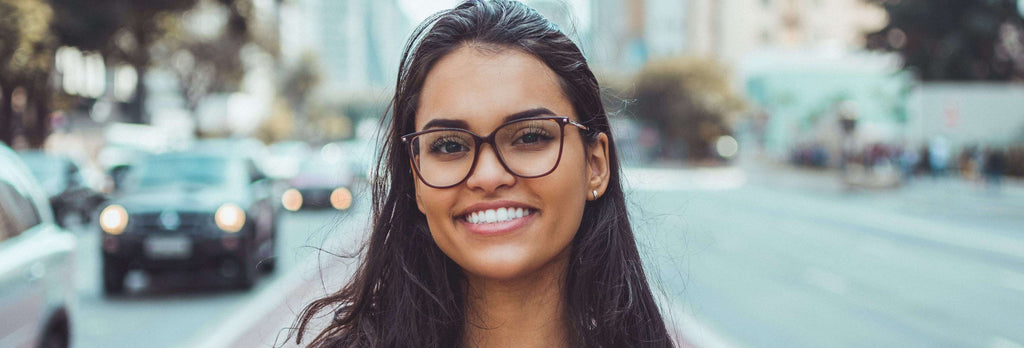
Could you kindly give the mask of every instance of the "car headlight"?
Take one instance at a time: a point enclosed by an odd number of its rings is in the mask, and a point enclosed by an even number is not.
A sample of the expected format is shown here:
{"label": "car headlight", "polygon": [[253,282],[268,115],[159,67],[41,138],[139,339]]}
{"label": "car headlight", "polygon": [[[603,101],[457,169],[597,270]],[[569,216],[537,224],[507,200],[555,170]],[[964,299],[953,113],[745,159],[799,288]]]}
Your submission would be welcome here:
{"label": "car headlight", "polygon": [[346,188],[342,187],[336,189],[331,193],[330,198],[331,203],[334,208],[340,210],[344,210],[348,209],[351,205],[352,201],[352,193]]}
{"label": "car headlight", "polygon": [[283,193],[282,198],[282,204],[284,208],[290,211],[296,211],[300,209],[303,203],[303,198],[301,194],[298,190],[294,189],[289,189]]}
{"label": "car headlight", "polygon": [[246,217],[245,212],[237,205],[230,203],[226,203],[219,207],[216,212],[214,217],[217,225],[220,229],[226,232],[238,232],[244,226]]}
{"label": "car headlight", "polygon": [[107,233],[115,235],[121,234],[125,229],[127,225],[129,217],[127,211],[123,206],[116,204],[112,204],[103,209],[99,217],[100,228]]}

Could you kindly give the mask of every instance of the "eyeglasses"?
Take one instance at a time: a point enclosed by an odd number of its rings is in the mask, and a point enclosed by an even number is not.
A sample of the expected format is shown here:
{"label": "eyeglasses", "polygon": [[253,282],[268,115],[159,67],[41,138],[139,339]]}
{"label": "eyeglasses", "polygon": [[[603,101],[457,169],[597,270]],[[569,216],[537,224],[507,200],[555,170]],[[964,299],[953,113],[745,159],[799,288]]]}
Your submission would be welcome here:
{"label": "eyeglasses", "polygon": [[569,124],[585,131],[589,128],[566,117],[551,116],[526,118],[502,124],[490,134],[483,137],[462,128],[436,128],[413,133],[401,137],[402,142],[406,144],[415,170],[421,181],[428,186],[435,188],[448,188],[461,184],[472,174],[479,156],[481,144],[490,144],[502,166],[511,174],[524,178],[534,178],[544,176],[554,171],[560,161],[564,142],[565,125]]}

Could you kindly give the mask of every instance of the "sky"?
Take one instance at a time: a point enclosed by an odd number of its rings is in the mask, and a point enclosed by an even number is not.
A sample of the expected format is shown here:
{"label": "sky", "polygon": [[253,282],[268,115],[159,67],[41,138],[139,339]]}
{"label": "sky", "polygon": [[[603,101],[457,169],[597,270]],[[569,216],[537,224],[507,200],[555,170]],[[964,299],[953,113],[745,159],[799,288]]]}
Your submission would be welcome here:
{"label": "sky", "polygon": [[[430,15],[438,11],[452,7],[466,0],[398,0],[399,5],[413,23],[419,23]],[[560,0],[569,6],[573,14],[581,24],[589,23],[589,12],[587,8],[589,5],[589,0]]]}

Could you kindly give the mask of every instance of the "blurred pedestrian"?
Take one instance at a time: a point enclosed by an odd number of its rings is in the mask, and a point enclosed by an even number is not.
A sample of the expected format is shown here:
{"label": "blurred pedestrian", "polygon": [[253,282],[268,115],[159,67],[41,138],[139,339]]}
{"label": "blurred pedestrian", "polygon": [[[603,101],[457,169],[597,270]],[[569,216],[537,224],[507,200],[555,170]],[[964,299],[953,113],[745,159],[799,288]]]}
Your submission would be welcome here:
{"label": "blurred pedestrian", "polygon": [[916,167],[916,172],[922,174],[931,175],[931,164],[930,153],[929,149],[927,145],[922,145],[919,150],[919,159],[918,164]]}
{"label": "blurred pedestrian", "polygon": [[898,149],[899,154],[898,158],[901,177],[901,181],[908,184],[914,174],[914,168],[917,167],[920,157],[918,152],[908,146],[904,145]]}
{"label": "blurred pedestrian", "polygon": [[979,172],[979,151],[977,145],[968,145],[962,149],[957,158],[957,165],[959,170],[959,174],[965,179],[970,181],[974,181],[978,180]]}
{"label": "blurred pedestrian", "polygon": [[1003,153],[1002,149],[995,148],[991,148],[986,151],[983,168],[983,171],[987,185],[991,189],[997,191],[1000,189],[1002,180],[1007,166],[1005,154]]}
{"label": "blurred pedestrian", "polygon": [[931,172],[930,172],[933,176],[944,175],[949,166],[951,151],[948,141],[943,136],[937,136],[932,138],[928,145],[928,156]]}
{"label": "blurred pedestrian", "polygon": [[666,347],[672,345],[645,275],[629,222],[620,179],[619,164],[601,101],[599,87],[578,47],[552,23],[518,1],[468,1],[430,18],[416,29],[402,57],[380,169],[384,172],[374,185],[372,232],[360,267],[349,283],[335,293],[310,303],[299,317],[298,344],[320,311],[333,311],[333,321],[313,339],[312,346],[363,347],[443,347],[515,345],[557,347]]}

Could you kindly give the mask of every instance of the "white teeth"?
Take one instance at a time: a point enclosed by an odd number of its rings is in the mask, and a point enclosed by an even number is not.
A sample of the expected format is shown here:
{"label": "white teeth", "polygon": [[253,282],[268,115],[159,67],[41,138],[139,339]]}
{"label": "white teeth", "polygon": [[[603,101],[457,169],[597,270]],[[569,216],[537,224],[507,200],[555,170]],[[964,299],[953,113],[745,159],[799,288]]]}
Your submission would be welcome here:
{"label": "white teeth", "polygon": [[519,208],[499,208],[497,209],[490,209],[482,211],[473,212],[466,215],[465,220],[470,223],[477,224],[491,223],[504,222],[520,218],[527,216],[531,213],[529,209]]}

